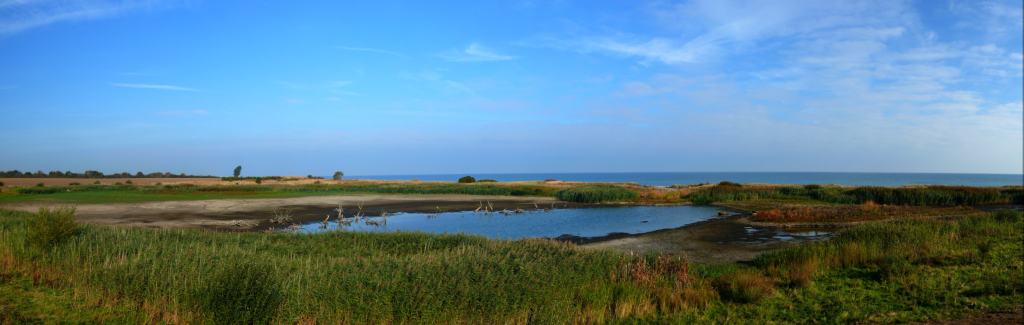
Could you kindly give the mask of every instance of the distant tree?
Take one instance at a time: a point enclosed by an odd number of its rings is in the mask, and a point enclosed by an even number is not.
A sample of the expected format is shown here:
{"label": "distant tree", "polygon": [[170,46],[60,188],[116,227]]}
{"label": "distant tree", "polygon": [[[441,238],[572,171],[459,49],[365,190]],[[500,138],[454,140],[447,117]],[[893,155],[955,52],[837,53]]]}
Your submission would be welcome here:
{"label": "distant tree", "polygon": [[101,172],[93,170],[86,170],[84,173],[85,177],[92,178],[99,178],[104,176],[105,175]]}
{"label": "distant tree", "polygon": [[145,174],[142,172],[140,171],[135,174],[135,177],[145,177]]}
{"label": "distant tree", "polygon": [[262,184],[262,178],[260,177],[256,177],[255,179],[255,183],[258,184]]}
{"label": "distant tree", "polygon": [[239,165],[234,168],[233,173],[234,177],[240,177],[242,168],[243,167]]}
{"label": "distant tree", "polygon": [[464,176],[458,179],[458,183],[475,183],[476,181],[476,179],[474,177],[470,176]]}
{"label": "distant tree", "polygon": [[335,180],[340,180],[343,178],[344,174],[342,171],[335,171],[332,177]]}

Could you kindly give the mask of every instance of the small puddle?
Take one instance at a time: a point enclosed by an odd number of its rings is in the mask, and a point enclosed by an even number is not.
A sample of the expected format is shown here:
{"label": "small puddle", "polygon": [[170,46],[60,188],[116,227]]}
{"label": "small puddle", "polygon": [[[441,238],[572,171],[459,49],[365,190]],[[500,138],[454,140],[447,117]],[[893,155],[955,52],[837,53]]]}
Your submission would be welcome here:
{"label": "small puddle", "polygon": [[753,243],[760,243],[776,241],[809,240],[821,240],[831,238],[833,231],[820,228],[783,228],[765,227],[743,226],[745,234],[739,238],[736,238],[737,241]]}
{"label": "small puddle", "polygon": [[382,217],[347,218],[340,222],[334,217],[326,223],[313,222],[300,225],[298,232],[311,233],[329,231],[391,232],[396,231],[415,231],[433,233],[460,233],[484,236],[497,239],[552,238],[568,236],[587,238],[601,237],[613,234],[640,234],[659,230],[676,228],[716,217],[719,210],[713,207],[695,206],[630,206],[626,207],[603,207],[493,212],[488,213],[468,211],[431,213],[397,213]]}

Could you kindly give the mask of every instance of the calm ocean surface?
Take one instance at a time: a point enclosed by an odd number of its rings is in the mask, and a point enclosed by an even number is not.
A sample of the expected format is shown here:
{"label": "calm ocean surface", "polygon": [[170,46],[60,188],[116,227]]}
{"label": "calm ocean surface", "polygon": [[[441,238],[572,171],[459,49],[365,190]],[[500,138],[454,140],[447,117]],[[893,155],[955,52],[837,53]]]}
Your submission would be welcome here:
{"label": "calm ocean surface", "polygon": [[[514,181],[556,179],[566,181],[609,182],[635,182],[640,184],[665,186],[676,184],[715,183],[722,181],[729,181],[743,183],[867,185],[886,186],[913,185],[954,185],[987,186],[1020,185],[1024,184],[1024,174],[963,174],[941,173],[849,173],[827,172],[653,172],[651,173],[541,173],[469,174],[478,179],[493,179],[501,181]],[[466,174],[435,174],[431,175],[383,175],[346,177],[354,179],[453,181]]]}

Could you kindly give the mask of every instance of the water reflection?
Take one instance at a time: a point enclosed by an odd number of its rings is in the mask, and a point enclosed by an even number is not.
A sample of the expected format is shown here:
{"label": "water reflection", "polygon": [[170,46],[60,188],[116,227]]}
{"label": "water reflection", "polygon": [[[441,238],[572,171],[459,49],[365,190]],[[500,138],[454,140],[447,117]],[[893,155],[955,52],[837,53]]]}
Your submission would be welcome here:
{"label": "water reflection", "polygon": [[394,213],[384,217],[378,216],[327,220],[301,225],[299,232],[344,231],[378,232],[399,231],[417,231],[435,233],[465,233],[500,239],[512,239],[541,237],[552,238],[567,235],[582,237],[599,237],[614,233],[634,234],[678,227],[716,217],[718,209],[711,207],[681,206],[632,206],[568,209],[555,209],[507,210],[491,212],[478,212],[472,211],[421,213]]}

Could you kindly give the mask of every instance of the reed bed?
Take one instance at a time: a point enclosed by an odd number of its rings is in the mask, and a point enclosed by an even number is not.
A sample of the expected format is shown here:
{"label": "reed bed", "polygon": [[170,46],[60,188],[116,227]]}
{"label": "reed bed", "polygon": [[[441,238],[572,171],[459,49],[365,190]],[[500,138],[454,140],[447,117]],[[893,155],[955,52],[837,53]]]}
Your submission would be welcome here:
{"label": "reed bed", "polygon": [[633,190],[622,187],[609,185],[600,186],[594,185],[589,185],[565,189],[554,193],[559,200],[572,202],[587,203],[614,202],[630,202],[638,199],[640,196],[638,192]]}

